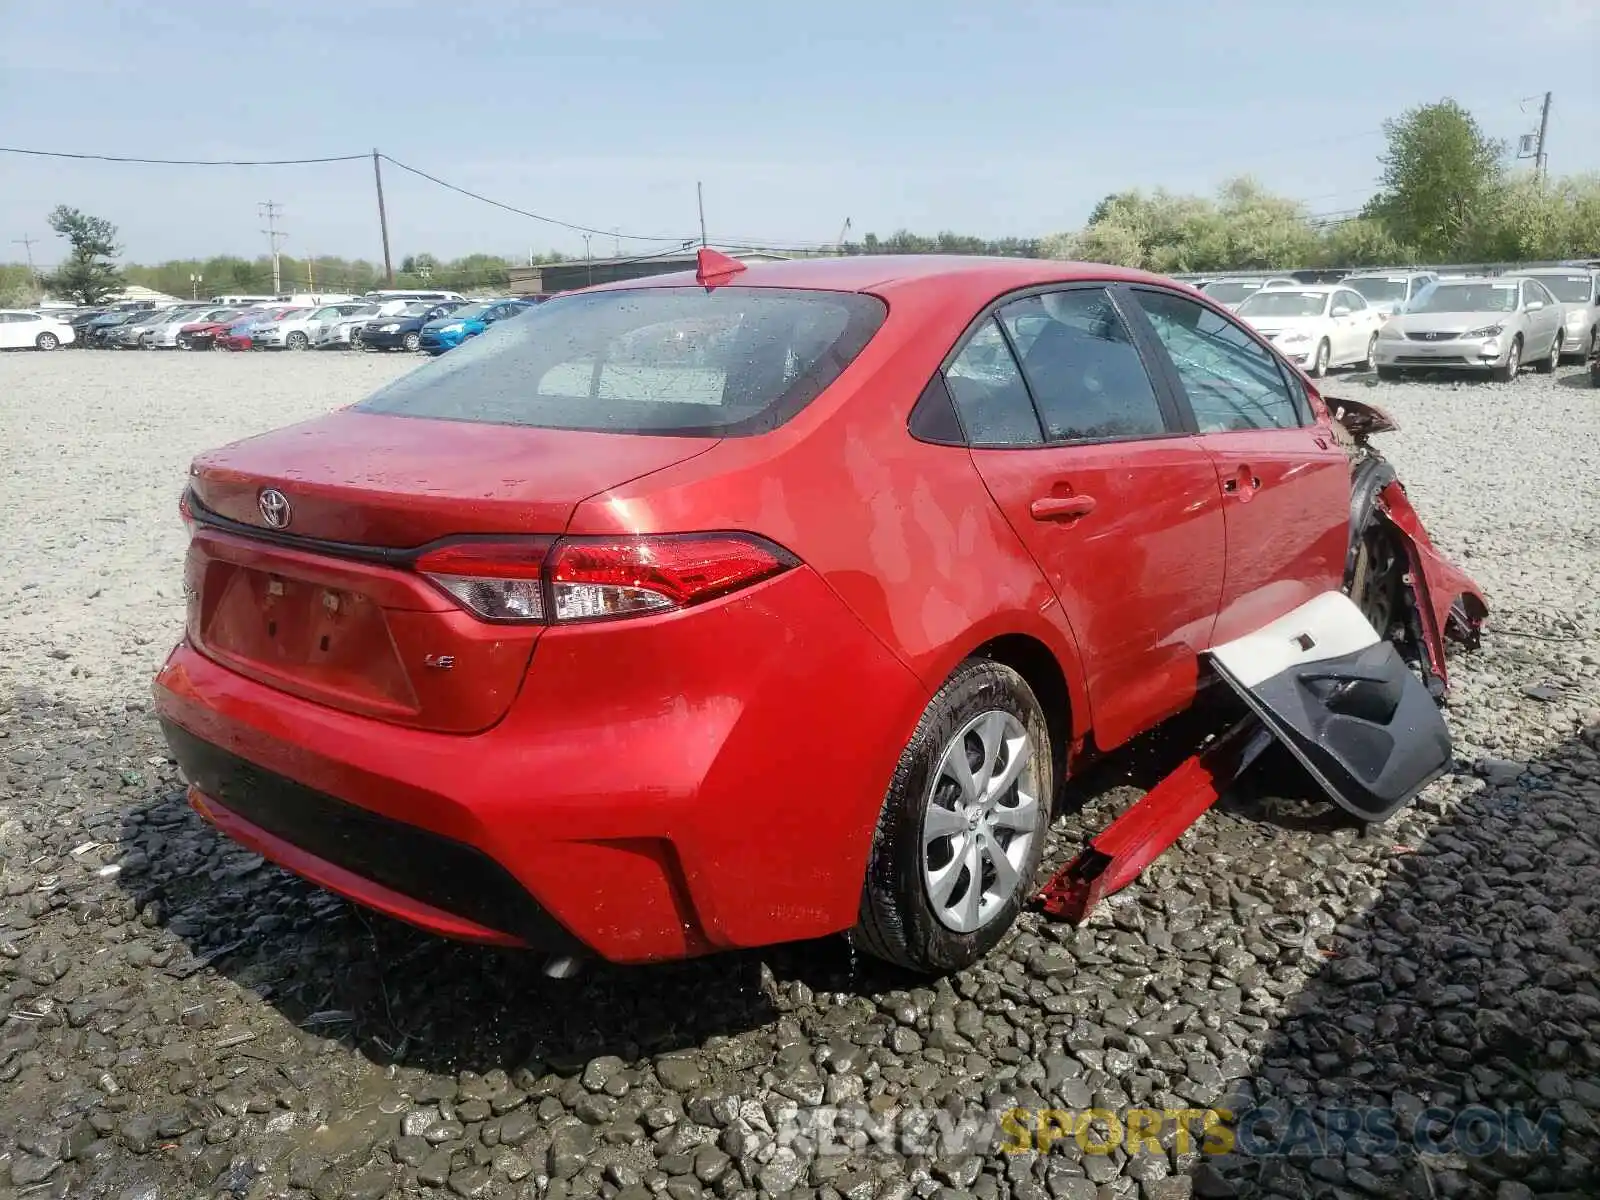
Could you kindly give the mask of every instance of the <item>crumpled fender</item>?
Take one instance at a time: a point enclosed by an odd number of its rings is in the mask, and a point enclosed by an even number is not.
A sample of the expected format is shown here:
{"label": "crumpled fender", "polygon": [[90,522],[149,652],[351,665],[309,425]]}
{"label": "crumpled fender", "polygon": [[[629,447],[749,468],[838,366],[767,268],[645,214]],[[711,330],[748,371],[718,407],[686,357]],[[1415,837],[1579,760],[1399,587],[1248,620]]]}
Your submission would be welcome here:
{"label": "crumpled fender", "polygon": [[1416,605],[1430,690],[1438,698],[1449,687],[1444,642],[1447,637],[1473,648],[1478,644],[1488,608],[1485,596],[1473,580],[1435,548],[1407,496],[1403,484],[1395,478],[1379,491],[1377,508],[1403,545],[1410,567],[1407,584]]}

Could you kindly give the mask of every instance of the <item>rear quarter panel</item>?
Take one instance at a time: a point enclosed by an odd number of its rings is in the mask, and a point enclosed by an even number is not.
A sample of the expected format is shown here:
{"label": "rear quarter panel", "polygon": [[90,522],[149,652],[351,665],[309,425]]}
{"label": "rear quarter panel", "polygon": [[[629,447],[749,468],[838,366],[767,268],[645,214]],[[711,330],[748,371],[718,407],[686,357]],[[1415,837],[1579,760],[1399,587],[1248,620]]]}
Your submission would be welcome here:
{"label": "rear quarter panel", "polygon": [[[759,533],[787,547],[812,567],[876,637],[913,671],[930,695],[978,646],[1003,634],[1026,634],[1046,645],[1062,667],[1071,701],[1074,739],[1086,732],[1089,713],[1076,641],[1054,593],[997,508],[964,448],[922,444],[909,435],[906,422],[922,388],[988,295],[968,296],[930,288],[888,292],[892,312],[877,336],[828,391],[779,429],[761,436],[727,439],[694,461],[597,494],[576,509],[568,532],[593,534],[735,528]],[[915,720],[902,731],[896,753],[910,735]]]}

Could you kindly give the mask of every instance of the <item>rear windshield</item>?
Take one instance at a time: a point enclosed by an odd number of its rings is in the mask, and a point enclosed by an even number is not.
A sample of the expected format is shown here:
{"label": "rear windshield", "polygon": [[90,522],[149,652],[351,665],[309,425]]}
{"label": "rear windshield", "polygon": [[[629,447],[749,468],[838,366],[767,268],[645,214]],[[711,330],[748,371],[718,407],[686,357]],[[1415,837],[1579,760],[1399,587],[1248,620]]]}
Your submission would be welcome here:
{"label": "rear windshield", "polygon": [[1391,278],[1370,277],[1347,278],[1342,281],[1344,285],[1358,292],[1368,301],[1381,303],[1396,300],[1402,301],[1406,299],[1407,282],[1405,277]]}
{"label": "rear windshield", "polygon": [[1250,317],[1255,316],[1303,317],[1318,316],[1322,314],[1327,301],[1327,293],[1317,292],[1305,292],[1273,289],[1259,291],[1242,302],[1237,310],[1240,316]]}
{"label": "rear windshield", "polygon": [[355,407],[367,412],[520,426],[687,436],[730,436],[760,433],[780,425],[823,390],[856,357],[882,323],[887,309],[877,298],[857,293],[727,287],[714,289],[659,287],[582,293],[552,299],[515,321],[496,322],[482,336],[390,383]]}
{"label": "rear windshield", "polygon": [[1542,274],[1533,277],[1551,291],[1560,300],[1567,303],[1582,304],[1590,303],[1593,295],[1594,281],[1589,275],[1574,275],[1562,276]]}
{"label": "rear windshield", "polygon": [[1254,281],[1226,281],[1206,284],[1202,290],[1210,297],[1222,304],[1237,303],[1261,289],[1262,283]]}

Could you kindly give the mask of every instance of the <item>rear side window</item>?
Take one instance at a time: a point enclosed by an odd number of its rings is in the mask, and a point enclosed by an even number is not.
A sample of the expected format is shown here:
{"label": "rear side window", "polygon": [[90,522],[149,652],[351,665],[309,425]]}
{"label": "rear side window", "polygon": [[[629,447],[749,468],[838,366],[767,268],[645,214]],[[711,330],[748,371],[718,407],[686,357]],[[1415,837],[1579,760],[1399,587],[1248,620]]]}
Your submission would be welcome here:
{"label": "rear side window", "polygon": [[1099,288],[1079,288],[1026,297],[1004,307],[999,314],[1021,357],[1022,369],[1051,442],[1067,442],[1165,435],[1167,427],[1153,387],[1130,336],[1107,291]]}
{"label": "rear side window", "polygon": [[583,293],[555,298],[515,321],[495,322],[483,335],[386,386],[355,407],[361,411],[493,424],[682,436],[735,436],[762,433],[783,423],[811,401],[853,361],[882,324],[887,310],[880,300],[860,293],[729,287],[712,289],[660,287]]}
{"label": "rear side window", "polygon": [[1019,367],[996,321],[992,317],[979,326],[966,345],[943,373],[969,444],[975,447],[1039,446],[1044,440]]}

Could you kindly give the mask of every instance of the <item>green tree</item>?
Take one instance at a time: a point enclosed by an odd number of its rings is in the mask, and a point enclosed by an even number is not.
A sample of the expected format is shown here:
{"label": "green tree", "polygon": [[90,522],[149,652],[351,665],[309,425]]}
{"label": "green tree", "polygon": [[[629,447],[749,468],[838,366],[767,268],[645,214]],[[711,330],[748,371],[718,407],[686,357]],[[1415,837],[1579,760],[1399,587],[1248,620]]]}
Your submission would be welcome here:
{"label": "green tree", "polygon": [[69,298],[82,305],[96,305],[104,302],[123,287],[122,275],[111,260],[121,252],[116,242],[116,228],[109,222],[64,205],[53,210],[47,218],[48,224],[58,235],[67,239],[70,247],[69,255],[45,282],[48,290],[60,297]]}
{"label": "green tree", "polygon": [[1493,220],[1493,210],[1502,175],[1503,143],[1486,136],[1470,113],[1451,98],[1412,109],[1383,125],[1389,143],[1381,159],[1381,188],[1364,215],[1381,220],[1398,243],[1414,246],[1423,257],[1446,261],[1474,255]]}
{"label": "green tree", "polygon": [[1323,233],[1315,260],[1321,265],[1340,267],[1372,267],[1401,264],[1417,260],[1415,253],[1401,246],[1390,233],[1385,223],[1369,218],[1355,218],[1329,226]]}
{"label": "green tree", "polygon": [[0,308],[14,308],[35,304],[39,298],[39,289],[33,272],[24,264],[0,264]]}

